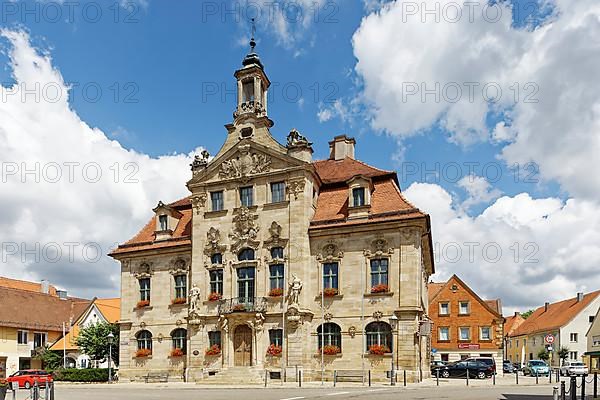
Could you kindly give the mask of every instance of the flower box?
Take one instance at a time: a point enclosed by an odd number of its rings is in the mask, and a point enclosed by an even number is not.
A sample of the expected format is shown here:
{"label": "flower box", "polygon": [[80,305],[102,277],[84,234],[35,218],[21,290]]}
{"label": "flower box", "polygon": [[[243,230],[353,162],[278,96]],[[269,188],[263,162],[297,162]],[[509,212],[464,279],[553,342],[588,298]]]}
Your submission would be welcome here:
{"label": "flower box", "polygon": [[371,345],[369,348],[369,353],[373,355],[383,355],[387,353],[390,353],[391,351],[387,346],[383,345]]}
{"label": "flower box", "polygon": [[336,355],[341,353],[341,350],[339,346],[331,345],[327,345],[320,349],[319,348],[319,353],[321,353],[321,352],[325,355]]}
{"label": "flower box", "polygon": [[280,356],[282,353],[282,346],[272,344],[268,347],[267,351],[267,355],[274,356]]}
{"label": "flower box", "polygon": [[180,305],[188,303],[186,298],[176,298],[172,300],[172,304],[175,305]]}
{"label": "flower box", "polygon": [[137,303],[136,308],[144,308],[149,306],[150,305],[150,301],[148,300],[142,300]]}
{"label": "flower box", "polygon": [[246,305],[244,304],[237,304],[233,306],[233,311],[246,311]]}
{"label": "flower box", "polygon": [[144,358],[148,357],[152,355],[152,350],[148,349],[138,349],[135,355],[136,358]]}
{"label": "flower box", "polygon": [[269,295],[271,297],[279,297],[283,296],[283,289],[281,288],[274,288],[270,290]]}
{"label": "flower box", "polygon": [[222,295],[220,293],[214,292],[208,296],[208,300],[211,301],[218,301],[222,299]]}
{"label": "flower box", "polygon": [[389,286],[386,284],[380,284],[373,286],[371,289],[371,293],[385,293],[389,291]]}
{"label": "flower box", "polygon": [[184,352],[183,350],[179,348],[176,348],[171,351],[171,357],[180,357],[184,356]]}
{"label": "flower box", "polygon": [[325,297],[333,297],[339,294],[339,290],[336,288],[326,288],[325,290],[324,288],[323,295]]}
{"label": "flower box", "polygon": [[210,346],[205,352],[205,355],[210,356],[217,356],[221,354],[221,349],[219,345],[217,344]]}

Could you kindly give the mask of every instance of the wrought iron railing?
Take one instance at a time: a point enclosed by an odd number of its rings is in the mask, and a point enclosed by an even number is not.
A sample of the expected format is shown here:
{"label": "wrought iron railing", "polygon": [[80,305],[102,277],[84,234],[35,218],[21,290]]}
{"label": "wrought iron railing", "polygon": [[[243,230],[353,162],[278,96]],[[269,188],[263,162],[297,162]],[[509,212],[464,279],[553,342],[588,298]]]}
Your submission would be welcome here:
{"label": "wrought iron railing", "polygon": [[218,308],[218,315],[227,314],[237,312],[266,312],[267,302],[266,298],[262,297],[239,297],[237,298],[223,299],[219,301]]}

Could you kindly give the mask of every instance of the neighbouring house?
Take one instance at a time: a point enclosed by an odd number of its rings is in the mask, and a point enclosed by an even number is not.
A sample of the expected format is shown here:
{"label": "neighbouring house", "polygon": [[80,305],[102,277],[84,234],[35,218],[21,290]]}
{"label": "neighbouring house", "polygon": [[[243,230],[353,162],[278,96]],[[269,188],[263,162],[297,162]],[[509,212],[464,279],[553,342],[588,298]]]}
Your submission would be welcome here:
{"label": "neighbouring house", "polygon": [[[99,323],[109,323],[113,324],[117,323],[120,317],[120,299],[116,298],[100,299],[96,298],[91,301],[87,307],[73,323],[66,335],[55,342],[49,349],[66,354],[66,366],[70,368],[87,368],[91,367],[108,368],[108,361],[101,363],[95,363],[90,360],[89,356],[82,353],[76,343],[77,337],[82,328]],[[118,347],[118,342],[114,344]]]}
{"label": "neighbouring house", "polygon": [[600,307],[597,312],[589,329],[586,334],[587,342],[587,348],[584,357],[584,361],[588,367],[590,373],[600,373]]}
{"label": "neighbouring house", "polygon": [[36,283],[4,278],[0,278],[0,343],[0,378],[4,378],[20,369],[41,368],[41,361],[34,358],[38,349],[54,342],[62,336],[63,329],[68,330],[72,324],[89,305],[89,300],[68,297],[66,292],[58,290],[46,282]]}
{"label": "neighbouring house", "polygon": [[237,81],[237,101],[232,123],[226,125],[224,144],[212,160],[207,152],[195,157],[188,186],[190,197],[168,204],[159,202],[145,227],[130,240],[120,246],[110,255],[121,262],[120,380],[139,381],[150,373],[168,374],[170,380],[217,382],[262,382],[265,370],[292,380],[300,370],[306,380],[331,379],[335,369],[371,370],[373,379],[384,380],[393,360],[396,367],[406,372],[409,382],[430,376],[430,364],[427,283],[434,270],[430,217],[403,198],[396,173],[379,169],[355,159],[355,140],[345,135],[336,136],[329,144],[329,159],[314,162],[312,144],[295,129],[288,134],[286,143],[279,143],[270,131],[274,124],[268,116],[266,99],[270,84],[258,54],[250,52],[234,75]]}
{"label": "neighbouring house", "polygon": [[454,274],[446,283],[429,283],[429,316],[433,322],[433,330],[431,340],[431,345],[435,360],[440,361],[451,362],[476,356],[495,358],[498,372],[502,370],[503,352],[503,322],[501,301],[497,299],[493,300],[484,300],[479,296],[464,282]]}
{"label": "neighbouring house", "polygon": [[[552,351],[549,352],[551,366],[556,367],[561,366],[557,351],[562,347],[569,348],[568,360],[575,361],[581,361],[584,354],[587,350],[586,335],[600,306],[600,290],[586,294],[577,292],[576,297],[554,303],[546,303],[537,309],[518,327],[509,335],[507,340],[508,360],[523,364],[532,359],[537,359],[539,352],[551,345]],[[552,343],[548,343],[547,338],[551,338]]]}
{"label": "neighbouring house", "polygon": [[525,318],[518,312],[516,312],[511,317],[505,317],[504,328],[504,359],[513,362],[508,352],[508,344],[509,338],[516,330],[520,326],[525,322]]}

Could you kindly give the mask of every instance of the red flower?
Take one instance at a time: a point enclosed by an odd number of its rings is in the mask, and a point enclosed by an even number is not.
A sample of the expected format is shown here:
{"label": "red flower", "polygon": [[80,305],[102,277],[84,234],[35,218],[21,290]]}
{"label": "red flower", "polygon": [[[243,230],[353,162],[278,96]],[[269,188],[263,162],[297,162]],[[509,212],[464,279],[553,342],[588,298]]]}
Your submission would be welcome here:
{"label": "red flower", "polygon": [[136,353],[136,358],[143,358],[148,357],[152,355],[152,350],[150,349],[138,349]]}
{"label": "red flower", "polygon": [[205,354],[208,356],[217,356],[221,354],[221,349],[219,345],[217,344],[215,344],[206,350]]}
{"label": "red flower", "polygon": [[323,292],[324,297],[332,297],[338,295],[339,292],[337,288],[325,288]]}
{"label": "red flower", "polygon": [[336,355],[342,352],[339,346],[333,345],[327,345],[320,349],[319,348],[319,353],[321,353],[321,352],[326,355]]}
{"label": "red flower", "polygon": [[237,304],[233,306],[233,311],[245,311],[246,309],[246,308],[245,304]]}
{"label": "red flower", "polygon": [[369,348],[369,353],[375,355],[383,355],[387,353],[390,353],[391,351],[387,346],[383,345],[371,345]]}
{"label": "red flower", "polygon": [[283,289],[281,288],[274,288],[270,290],[269,295],[271,297],[279,297],[283,296]]}
{"label": "red flower", "polygon": [[277,345],[272,344],[268,347],[267,351],[267,355],[274,356],[278,356],[282,354],[282,347]]}
{"label": "red flower", "polygon": [[184,352],[183,350],[179,348],[176,348],[171,351],[171,357],[180,357],[184,356]]}
{"label": "red flower", "polygon": [[176,298],[172,300],[172,304],[177,305],[181,304],[185,304],[187,303],[187,299],[185,298]]}
{"label": "red flower", "polygon": [[216,301],[221,300],[222,296],[221,294],[217,292],[214,292],[210,294],[208,298],[209,301]]}
{"label": "red flower", "polygon": [[148,300],[142,300],[137,303],[136,308],[141,308],[148,307],[150,305],[150,301]]}
{"label": "red flower", "polygon": [[371,289],[371,293],[385,293],[389,291],[389,286],[386,284],[380,284],[373,286]]}

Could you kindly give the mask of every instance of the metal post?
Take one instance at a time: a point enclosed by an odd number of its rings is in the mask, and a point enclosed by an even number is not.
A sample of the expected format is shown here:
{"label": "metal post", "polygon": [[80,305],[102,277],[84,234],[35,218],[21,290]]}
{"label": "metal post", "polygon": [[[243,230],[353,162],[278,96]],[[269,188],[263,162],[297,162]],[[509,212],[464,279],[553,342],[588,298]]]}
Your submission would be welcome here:
{"label": "metal post", "polygon": [[108,370],[108,383],[111,384],[112,382],[111,366],[112,362],[112,340],[109,339],[109,351]]}
{"label": "metal post", "polygon": [[403,373],[404,381],[404,385],[406,388],[407,384],[407,376],[406,371],[405,369]]}
{"label": "metal post", "polygon": [[519,378],[518,380],[519,376],[518,371],[515,371],[516,383],[517,386],[519,383]]}
{"label": "metal post", "polygon": [[496,385],[496,373],[495,373],[491,376],[493,376],[493,385]]}
{"label": "metal post", "polygon": [[594,399],[598,397],[598,393],[597,376],[597,372],[594,373],[593,391],[593,397]]}
{"label": "metal post", "polygon": [[577,400],[576,389],[576,378],[571,376],[570,387],[571,400]]}
{"label": "metal post", "polygon": [[333,385],[335,387],[336,387],[337,379],[337,370],[334,370]]}
{"label": "metal post", "polygon": [[369,368],[368,373],[368,384],[370,388],[371,386],[371,371]]}
{"label": "metal post", "polygon": [[582,375],[582,379],[581,394],[581,398],[582,400],[586,400],[586,374]]}
{"label": "metal post", "polygon": [[264,383],[264,387],[267,387],[268,375],[268,370],[265,370],[265,376]]}
{"label": "metal post", "polygon": [[55,390],[54,383],[54,382],[51,383],[50,392],[50,400],[55,400],[55,393],[54,388]]}
{"label": "metal post", "polygon": [[559,400],[559,395],[558,388],[559,387],[555,386],[553,388],[553,400]]}
{"label": "metal post", "polygon": [[437,368],[436,371],[436,386],[439,386],[439,368]]}
{"label": "metal post", "polygon": [[466,372],[466,385],[469,386],[469,370],[467,367]]}
{"label": "metal post", "polygon": [[560,394],[561,400],[566,400],[566,386],[564,380],[563,382],[562,380],[560,389],[561,391],[561,396]]}
{"label": "metal post", "polygon": [[39,400],[39,390],[37,381],[35,381],[32,389],[33,391],[32,399],[35,400]]}
{"label": "metal post", "polygon": [[539,384],[539,375],[537,369],[536,370],[536,376],[535,374],[536,380],[536,385]]}
{"label": "metal post", "polygon": [[47,400],[49,399],[49,382],[46,382],[45,387],[44,399]]}
{"label": "metal post", "polygon": [[549,383],[552,383],[552,376],[553,372],[551,368],[550,367],[548,375],[549,377]]}
{"label": "metal post", "polygon": [[298,373],[298,379],[299,387],[302,387],[302,371],[301,369]]}

